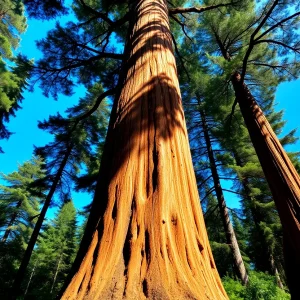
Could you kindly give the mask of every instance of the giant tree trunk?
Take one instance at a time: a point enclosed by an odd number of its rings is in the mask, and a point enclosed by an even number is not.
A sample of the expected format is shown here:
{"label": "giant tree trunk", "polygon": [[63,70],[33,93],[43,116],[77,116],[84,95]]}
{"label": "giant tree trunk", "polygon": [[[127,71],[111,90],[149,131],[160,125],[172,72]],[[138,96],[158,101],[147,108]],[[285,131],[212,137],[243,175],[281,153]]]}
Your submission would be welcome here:
{"label": "giant tree trunk", "polygon": [[299,287],[300,277],[300,186],[300,177],[280,143],[272,129],[269,123],[245,84],[241,82],[239,73],[235,73],[232,78],[232,82],[234,87],[236,98],[238,102],[252,141],[271,191],[282,223],[284,244],[285,263],[288,285],[293,299],[300,299],[300,291]]}
{"label": "giant tree trunk", "polygon": [[199,110],[204,134],[204,136],[208,153],[208,156],[216,194],[218,202],[219,209],[223,224],[227,242],[229,244],[233,257],[233,261],[237,274],[241,280],[244,285],[246,285],[248,281],[248,276],[241,253],[239,247],[236,237],[234,229],[229,215],[224,196],[221,186],[218,172],[212,148],[211,141],[208,130],[205,113],[203,110]]}
{"label": "giant tree trunk", "polygon": [[227,299],[214,263],[202,215],[192,163],[182,107],[168,21],[168,12],[165,0],[138,0],[132,7],[130,34],[125,51],[126,57],[121,91],[115,102],[112,114],[97,187],[91,213],[79,252],[74,264],[70,281],[61,299],[207,299]]}

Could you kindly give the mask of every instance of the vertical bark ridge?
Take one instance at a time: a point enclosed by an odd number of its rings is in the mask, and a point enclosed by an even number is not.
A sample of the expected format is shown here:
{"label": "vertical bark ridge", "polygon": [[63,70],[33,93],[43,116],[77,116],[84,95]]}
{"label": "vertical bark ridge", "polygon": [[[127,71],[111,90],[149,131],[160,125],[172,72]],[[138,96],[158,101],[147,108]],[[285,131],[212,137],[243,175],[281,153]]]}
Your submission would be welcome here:
{"label": "vertical bark ridge", "polygon": [[[100,172],[101,179],[98,184],[86,233],[74,269],[73,277],[64,293],[63,299],[227,299],[213,260],[202,215],[195,177],[192,164],[183,111],[168,19],[166,0],[139,0],[134,4],[132,14],[135,18],[129,39],[125,75],[121,92],[114,107]],[[92,239],[86,238],[94,232],[99,232],[94,234]],[[94,263],[90,260],[94,255]]]}

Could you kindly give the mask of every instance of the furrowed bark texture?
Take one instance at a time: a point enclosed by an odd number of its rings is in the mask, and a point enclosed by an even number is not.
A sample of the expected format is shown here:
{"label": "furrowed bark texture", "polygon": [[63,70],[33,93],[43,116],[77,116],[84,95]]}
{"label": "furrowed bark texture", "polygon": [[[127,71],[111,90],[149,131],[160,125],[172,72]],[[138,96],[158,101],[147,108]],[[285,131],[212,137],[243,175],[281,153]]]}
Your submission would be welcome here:
{"label": "furrowed bark texture", "polygon": [[212,175],[219,208],[221,217],[223,224],[227,242],[230,247],[236,272],[238,276],[245,286],[248,282],[248,275],[244,263],[240,250],[236,237],[234,229],[231,221],[221,185],[212,147],[207,124],[206,119],[205,112],[202,110],[200,110],[200,115],[207,149],[210,165]]}
{"label": "furrowed bark texture", "polygon": [[300,299],[300,288],[299,290],[300,275],[299,271],[300,265],[300,177],[280,143],[272,129],[269,123],[245,84],[240,81],[240,73],[235,73],[232,78],[232,81],[235,91],[236,98],[238,102],[252,141],[271,191],[282,223],[284,241],[285,267],[287,278],[289,288],[293,299]]}
{"label": "furrowed bark texture", "polygon": [[74,263],[72,277],[61,299],[213,299],[228,299],[220,280],[211,252],[202,215],[192,163],[182,107],[174,57],[172,49],[172,39],[169,29],[166,0],[141,0],[135,2],[132,13],[135,19],[131,25],[131,31],[127,45],[127,58],[122,90],[116,100],[111,119],[97,187],[91,213],[79,253]]}
{"label": "furrowed bark texture", "polygon": [[[252,219],[253,219],[255,231],[257,235],[257,237],[260,242],[260,251],[256,253],[259,259],[258,261],[256,258],[256,268],[264,272],[268,272],[276,277],[278,287],[282,289],[284,288],[281,278],[281,276],[277,269],[276,262],[273,255],[271,250],[267,244],[265,239],[266,239],[265,235],[260,225],[261,222],[263,222],[264,217],[261,212],[256,207],[255,200],[251,194],[251,189],[249,186],[249,181],[247,177],[243,177],[241,181],[243,188],[243,192],[246,196],[248,201],[250,201],[250,206],[249,206]],[[244,167],[245,165],[237,151],[234,150],[233,153],[237,166]]]}

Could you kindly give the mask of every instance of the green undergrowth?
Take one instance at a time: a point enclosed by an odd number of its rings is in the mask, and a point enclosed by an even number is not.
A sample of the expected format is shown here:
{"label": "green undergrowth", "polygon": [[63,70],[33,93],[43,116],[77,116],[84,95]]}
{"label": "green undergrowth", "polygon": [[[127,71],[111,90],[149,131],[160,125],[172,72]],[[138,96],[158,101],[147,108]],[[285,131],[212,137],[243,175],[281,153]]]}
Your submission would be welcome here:
{"label": "green undergrowth", "polygon": [[222,281],[225,289],[230,299],[231,300],[291,300],[290,294],[283,290],[278,287],[276,281],[276,277],[260,272],[255,272],[253,271],[249,273],[249,282],[247,286],[243,286],[240,281],[235,280],[229,276],[225,276]]}

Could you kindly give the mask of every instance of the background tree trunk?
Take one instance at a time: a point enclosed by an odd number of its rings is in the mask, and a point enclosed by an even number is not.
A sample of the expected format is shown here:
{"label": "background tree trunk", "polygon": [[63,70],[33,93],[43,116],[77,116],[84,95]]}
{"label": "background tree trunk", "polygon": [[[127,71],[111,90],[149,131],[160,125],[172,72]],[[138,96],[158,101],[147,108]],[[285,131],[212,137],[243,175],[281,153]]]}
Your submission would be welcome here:
{"label": "background tree trunk", "polygon": [[232,253],[233,261],[237,274],[240,279],[245,286],[248,281],[248,276],[241,253],[239,247],[231,220],[229,215],[224,196],[221,186],[219,177],[214,156],[213,152],[207,124],[204,110],[199,110],[202,123],[203,131],[209,158],[210,166],[214,184],[216,194],[221,217],[223,224],[227,242],[229,245]]}
{"label": "background tree trunk", "polygon": [[271,191],[282,223],[284,241],[285,267],[288,285],[293,299],[300,299],[300,288],[299,290],[300,274],[299,272],[300,266],[300,177],[284,150],[266,118],[245,84],[241,82],[239,73],[235,73],[232,78],[232,81],[235,92],[236,98],[238,102],[252,141]]}
{"label": "background tree trunk", "polygon": [[11,291],[12,299],[16,299],[19,293],[20,293],[21,285],[23,281],[26,271],[28,265],[30,261],[31,256],[43,223],[48,209],[51,203],[54,194],[61,178],[64,169],[67,163],[73,147],[70,143],[68,148],[57,172],[54,179],[48,194],[43,205],[42,209],[34,228],[23,257],[15,278]]}
{"label": "background tree trunk", "polygon": [[73,276],[61,299],[217,299],[227,299],[212,256],[203,219],[191,158],[172,47],[172,38],[169,30],[168,11],[165,0],[139,0],[133,5],[130,34],[125,52],[124,76],[120,83],[123,88],[115,101],[101,166],[99,180],[90,216],[82,243],[73,268]]}

